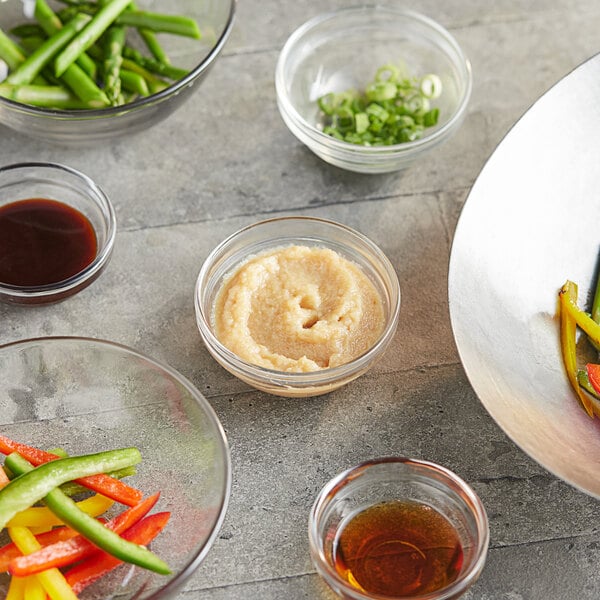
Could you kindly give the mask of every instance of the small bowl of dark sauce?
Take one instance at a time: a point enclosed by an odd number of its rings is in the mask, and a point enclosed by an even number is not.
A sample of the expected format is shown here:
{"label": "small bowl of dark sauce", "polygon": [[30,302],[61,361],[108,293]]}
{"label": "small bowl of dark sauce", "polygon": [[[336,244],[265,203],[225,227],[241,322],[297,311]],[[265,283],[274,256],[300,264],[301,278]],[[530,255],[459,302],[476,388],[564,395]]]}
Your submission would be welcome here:
{"label": "small bowl of dark sauce", "polygon": [[0,168],[0,301],[21,304],[44,304],[63,300],[87,287],[99,276],[109,261],[116,233],[116,219],[113,207],[104,192],[86,175],[64,165],[52,163],[21,163]]}
{"label": "small bowl of dark sauce", "polygon": [[390,457],[365,462],[342,473],[326,484],[315,501],[310,515],[309,538],[311,557],[318,572],[335,592],[343,598],[354,600],[412,599],[417,600],[447,600],[458,598],[476,581],[484,566],[489,542],[489,528],[486,513],[481,501],[467,483],[447,469],[430,462],[398,457]]}

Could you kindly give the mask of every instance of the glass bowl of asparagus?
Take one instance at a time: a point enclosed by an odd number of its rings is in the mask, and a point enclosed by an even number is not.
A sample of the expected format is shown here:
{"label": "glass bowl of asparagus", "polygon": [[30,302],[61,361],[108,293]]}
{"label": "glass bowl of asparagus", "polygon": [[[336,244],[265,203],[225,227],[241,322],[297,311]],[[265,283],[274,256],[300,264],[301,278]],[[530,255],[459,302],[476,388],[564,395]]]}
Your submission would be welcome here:
{"label": "glass bowl of asparagus", "polygon": [[29,136],[53,142],[84,144],[142,130],[166,118],[185,101],[204,79],[219,55],[231,31],[236,1],[206,2],[199,0],[39,0],[5,0],[0,11],[0,123]]}

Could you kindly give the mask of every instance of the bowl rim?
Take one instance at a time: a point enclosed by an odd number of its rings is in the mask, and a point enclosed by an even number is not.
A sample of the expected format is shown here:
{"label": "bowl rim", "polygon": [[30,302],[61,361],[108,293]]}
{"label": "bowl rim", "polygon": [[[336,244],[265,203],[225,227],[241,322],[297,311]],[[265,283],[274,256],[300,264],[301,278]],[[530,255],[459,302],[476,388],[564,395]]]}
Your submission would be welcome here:
{"label": "bowl rim", "polygon": [[211,532],[202,546],[182,568],[166,583],[146,596],[134,596],[148,600],[161,600],[173,594],[198,568],[214,544],[225,518],[230,499],[232,486],[232,469],[230,448],[224,428],[211,404],[190,380],[170,365],[124,344],[100,338],[64,335],[66,336],[43,336],[22,339],[0,344],[0,353],[12,347],[19,347],[47,342],[82,342],[89,345],[106,347],[139,358],[145,363],[155,367],[164,372],[184,387],[196,401],[209,420],[220,442],[225,470],[224,484],[219,506],[219,511]]}
{"label": "bowl rim", "polygon": [[[466,111],[472,92],[473,80],[471,63],[453,35],[443,26],[431,18],[419,12],[398,6],[377,4],[364,4],[342,8],[317,15],[298,27],[286,41],[278,57],[275,72],[275,84],[278,103],[280,108],[295,125],[299,127],[319,145],[343,153],[371,155],[375,158],[382,155],[388,158],[390,154],[400,155],[418,151],[437,143],[453,130]],[[464,92],[450,118],[440,127],[429,133],[416,140],[385,146],[364,146],[337,139],[324,133],[301,116],[290,100],[286,90],[284,68],[291,53],[307,33],[325,23],[353,13],[369,12],[388,14],[413,20],[429,28],[450,45],[461,62],[456,64],[464,77]]]}
{"label": "bowl rim", "polygon": [[328,481],[319,492],[310,510],[308,522],[308,533],[310,554],[320,574],[328,583],[332,582],[339,586],[348,597],[354,600],[392,600],[389,596],[363,593],[340,577],[336,569],[330,564],[325,555],[318,531],[318,522],[321,511],[325,510],[336,493],[370,468],[385,464],[406,464],[420,468],[427,473],[438,474],[445,485],[454,484],[466,498],[465,503],[469,505],[470,512],[474,517],[478,536],[473,563],[469,569],[459,574],[458,578],[448,585],[433,592],[413,597],[417,600],[449,600],[467,589],[479,575],[485,563],[490,540],[489,520],[483,503],[472,487],[452,470],[431,461],[403,456],[383,456],[361,462],[341,472]]}
{"label": "bowl rim", "polygon": [[145,97],[141,97],[131,102],[118,106],[111,106],[95,109],[51,109],[25,104],[0,96],[0,104],[5,103],[9,108],[17,109],[21,112],[37,117],[57,117],[63,120],[72,120],[82,121],[102,117],[108,117],[139,110],[146,106],[161,102],[166,98],[177,94],[181,89],[194,81],[212,65],[224,46],[232,30],[236,9],[237,0],[229,0],[230,4],[228,16],[222,31],[215,43],[201,62],[197,65],[184,77],[174,82],[163,90]]}
{"label": "bowl rim", "polygon": [[5,283],[0,281],[0,295],[24,299],[41,298],[63,293],[77,287],[98,273],[106,264],[111,255],[116,237],[117,227],[116,213],[110,199],[99,186],[90,177],[78,170],[61,163],[60,162],[21,162],[0,167],[0,177],[4,172],[34,169],[45,169],[49,171],[64,172],[82,181],[93,192],[85,194],[106,216],[105,223],[107,230],[106,239],[103,245],[98,251],[93,261],[77,273],[68,278],[54,283],[31,286],[22,286]]}
{"label": "bowl rim", "polygon": [[[298,390],[320,387],[353,377],[357,373],[361,373],[386,349],[394,335],[398,324],[401,302],[401,293],[400,284],[394,267],[383,251],[369,238],[355,229],[336,221],[319,217],[295,215],[275,217],[259,221],[245,226],[231,234],[215,247],[206,258],[199,272],[194,292],[194,301],[198,327],[202,338],[209,351],[218,355],[217,360],[254,381],[261,381],[282,389]],[[370,253],[369,260],[378,264],[389,278],[392,285],[391,289],[387,289],[391,299],[389,314],[381,334],[375,343],[364,353],[349,362],[330,368],[309,372],[290,372],[265,368],[243,360],[221,343],[212,330],[210,311],[212,307],[206,307],[201,300],[203,284],[209,279],[209,272],[221,252],[240,236],[249,231],[277,223],[282,221],[294,221],[308,223],[317,223],[334,228],[356,239],[367,247]],[[275,239],[283,246],[286,242],[287,236]],[[270,249],[278,245],[269,245]],[[298,236],[288,236],[292,239]],[[320,236],[315,236],[316,241]]]}

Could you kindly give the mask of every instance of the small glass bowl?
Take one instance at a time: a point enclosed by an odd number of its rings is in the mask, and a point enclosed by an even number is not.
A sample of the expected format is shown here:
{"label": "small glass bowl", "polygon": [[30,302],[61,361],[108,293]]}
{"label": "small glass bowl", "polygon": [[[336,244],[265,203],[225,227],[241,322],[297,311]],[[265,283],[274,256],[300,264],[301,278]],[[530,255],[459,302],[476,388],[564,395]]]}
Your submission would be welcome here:
{"label": "small glass bowl", "polygon": [[[302,216],[276,218],[259,222],[239,230],[216,247],[205,260],[198,277],[195,292],[195,308],[198,327],[202,338],[208,350],[218,363],[230,372],[253,387],[272,394],[289,397],[303,397],[323,394],[343,386],[366,372],[385,351],[393,337],[398,323],[400,304],[400,287],[394,268],[383,252],[370,240],[353,229],[338,223],[324,219]],[[225,347],[215,336],[212,314],[214,303],[225,277],[250,256],[272,249],[288,246],[296,244],[327,248],[335,251],[360,267],[372,282],[382,298],[385,323],[384,330],[378,340],[366,353],[343,365],[308,373],[286,372],[268,369],[246,362]]]}
{"label": "small glass bowl", "polygon": [[[393,6],[368,5],[342,9],[315,17],[296,30],[285,43],[276,65],[275,80],[278,105],[283,120],[293,134],[323,160],[341,168],[362,173],[380,173],[396,171],[403,168],[450,137],[457,129],[465,114],[472,88],[471,64],[452,35],[438,23],[416,12]],[[362,89],[372,80],[378,68],[389,63],[405,65],[411,74],[417,76],[436,74],[442,81],[442,94],[434,103],[440,110],[439,123],[426,129],[421,139],[391,146],[364,146],[338,140],[323,132],[317,99],[328,93]]]}
{"label": "small glass bowl", "polygon": [[88,177],[75,169],[57,163],[19,163],[0,168],[0,207],[16,201],[34,198],[52,199],[72,207],[84,215],[90,222],[96,234],[97,244],[96,256],[92,262],[76,275],[55,283],[36,286],[19,286],[0,282],[0,301],[18,304],[43,304],[57,302],[75,294],[91,284],[102,272],[110,259],[116,234],[116,216],[111,202],[101,189]]}
{"label": "small glass bowl", "polygon": [[448,469],[427,461],[398,457],[386,457],[365,462],[347,470],[328,482],[318,495],[310,513],[308,534],[311,558],[318,572],[329,586],[341,597],[351,600],[390,600],[390,596],[364,593],[350,584],[337,571],[334,565],[334,551],[340,532],[356,514],[376,504],[393,501],[412,501],[429,506],[446,518],[456,531],[464,552],[461,570],[454,581],[436,591],[421,595],[401,596],[413,600],[448,600],[459,597],[477,580],[484,566],[489,542],[489,527],[486,513],[482,502],[469,485]]}

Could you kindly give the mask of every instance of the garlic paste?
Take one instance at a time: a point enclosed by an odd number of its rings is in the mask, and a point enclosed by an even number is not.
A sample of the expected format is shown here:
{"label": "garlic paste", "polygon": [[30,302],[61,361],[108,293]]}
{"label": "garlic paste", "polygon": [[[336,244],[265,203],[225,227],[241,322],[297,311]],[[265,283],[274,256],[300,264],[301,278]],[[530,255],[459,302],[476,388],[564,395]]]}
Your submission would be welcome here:
{"label": "garlic paste", "polygon": [[361,268],[331,249],[319,247],[291,246],[272,250],[253,256],[225,279],[213,308],[213,324],[219,341],[243,360],[269,369],[288,372],[308,372],[334,367],[351,361],[373,346],[383,331],[385,320],[382,299],[374,285]]}

